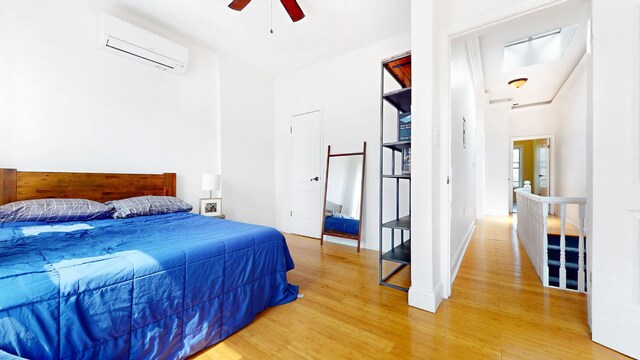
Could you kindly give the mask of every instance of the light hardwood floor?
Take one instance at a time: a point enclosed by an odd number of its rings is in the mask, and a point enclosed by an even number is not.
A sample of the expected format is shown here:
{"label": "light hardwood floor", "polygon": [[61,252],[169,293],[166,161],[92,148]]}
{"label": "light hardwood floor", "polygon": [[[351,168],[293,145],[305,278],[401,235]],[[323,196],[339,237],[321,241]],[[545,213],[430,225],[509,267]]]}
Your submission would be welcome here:
{"label": "light hardwood floor", "polygon": [[[591,341],[587,323],[586,297],[582,294],[543,288],[522,246],[516,241],[510,217],[484,219],[479,222],[453,287],[453,296],[442,304],[436,315],[407,306],[407,293],[377,285],[377,252],[364,250],[358,255],[354,248],[327,243],[321,248],[319,241],[292,235],[286,236],[297,268],[288,274],[290,283],[299,285],[304,297],[292,303],[266,310],[251,324],[217,345],[199,354],[196,359],[616,359],[625,357]],[[398,283],[409,283],[409,270],[398,274]]]}
{"label": "light hardwood floor", "polygon": [[[553,234],[561,234],[561,226],[560,217],[553,215],[549,215],[547,223],[548,229],[548,233]],[[565,224],[565,234],[573,236],[579,236],[579,231],[578,227],[566,221]]]}

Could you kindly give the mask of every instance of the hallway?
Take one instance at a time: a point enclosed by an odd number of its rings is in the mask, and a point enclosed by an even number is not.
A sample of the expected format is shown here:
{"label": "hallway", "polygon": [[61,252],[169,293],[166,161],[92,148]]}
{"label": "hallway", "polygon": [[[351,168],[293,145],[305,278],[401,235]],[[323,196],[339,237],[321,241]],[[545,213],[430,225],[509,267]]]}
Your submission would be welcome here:
{"label": "hallway", "polygon": [[[452,298],[443,302],[436,315],[408,306],[406,293],[377,285],[377,251],[363,250],[359,255],[354,248],[328,243],[321,247],[318,241],[293,235],[286,235],[296,267],[289,275],[289,281],[299,286],[304,297],[290,304],[269,309],[259,315],[252,324],[209,350],[198,355],[198,359],[346,359],[620,359],[625,357],[591,341],[587,321],[586,295],[582,294],[543,288],[522,246],[517,242],[510,217],[492,217],[479,221],[454,285]],[[402,271],[395,280],[401,284],[408,285],[408,271]]]}
{"label": "hallway", "polygon": [[587,319],[587,295],[543,287],[523,247],[517,240],[511,217],[488,217],[478,222],[477,227],[453,287],[453,295],[450,301],[444,303],[437,315],[443,315],[445,309],[455,312],[467,308],[470,322],[476,322],[498,331],[500,340],[498,344],[503,358],[539,358],[543,353],[545,358],[606,358],[622,356],[591,342]]}

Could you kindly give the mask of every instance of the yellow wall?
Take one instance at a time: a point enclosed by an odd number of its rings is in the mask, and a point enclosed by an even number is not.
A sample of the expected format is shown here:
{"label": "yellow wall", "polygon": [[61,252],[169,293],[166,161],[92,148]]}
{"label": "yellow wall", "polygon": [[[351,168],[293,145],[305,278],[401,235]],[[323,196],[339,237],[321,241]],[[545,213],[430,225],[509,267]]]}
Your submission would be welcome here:
{"label": "yellow wall", "polygon": [[514,147],[522,147],[522,159],[521,168],[522,184],[524,187],[524,181],[530,180],[533,188],[534,182],[534,140],[528,140],[526,141],[518,141],[514,142]]}
{"label": "yellow wall", "polygon": [[539,194],[540,187],[539,176],[539,148],[547,143],[547,139],[538,139],[536,140],[514,141],[514,147],[518,146],[522,146],[522,161],[521,165],[522,185],[527,180],[531,182],[532,190],[532,194]]}

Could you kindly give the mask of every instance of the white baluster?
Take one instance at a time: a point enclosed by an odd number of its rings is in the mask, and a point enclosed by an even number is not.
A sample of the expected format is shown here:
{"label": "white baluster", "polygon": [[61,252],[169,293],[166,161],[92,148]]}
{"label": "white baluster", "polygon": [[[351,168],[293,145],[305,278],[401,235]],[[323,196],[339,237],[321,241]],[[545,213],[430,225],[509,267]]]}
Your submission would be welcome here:
{"label": "white baluster", "polygon": [[560,218],[560,246],[559,289],[567,289],[567,233],[566,228],[568,204],[575,204],[579,206],[579,213],[578,264],[578,291],[582,292],[586,291],[588,266],[585,262],[586,250],[585,211],[585,198],[572,198],[542,197],[528,193],[525,188],[516,191],[517,219],[518,223],[517,234],[525,249],[538,275],[545,286],[549,286],[548,227],[548,219],[550,207],[556,205]]}
{"label": "white baluster", "polygon": [[549,211],[549,203],[542,203],[542,209],[541,213],[542,221],[542,247],[543,258],[542,262],[543,274],[542,279],[544,286],[549,286],[549,276],[548,253],[548,238],[547,219]]}
{"label": "white baluster", "polygon": [[585,227],[585,204],[579,204],[579,233],[578,256],[578,291],[582,292],[586,291],[585,286],[584,256],[585,242],[584,225]]}
{"label": "white baluster", "polygon": [[559,286],[562,289],[566,289],[566,238],[565,234],[566,220],[566,203],[560,203],[560,219],[561,225],[560,248],[560,255]]}

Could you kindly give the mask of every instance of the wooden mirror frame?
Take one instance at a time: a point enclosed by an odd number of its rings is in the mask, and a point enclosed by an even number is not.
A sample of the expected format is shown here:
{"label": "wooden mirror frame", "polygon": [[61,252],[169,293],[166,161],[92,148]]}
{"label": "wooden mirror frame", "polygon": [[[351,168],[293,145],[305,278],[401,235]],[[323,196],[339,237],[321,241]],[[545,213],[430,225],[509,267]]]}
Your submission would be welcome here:
{"label": "wooden mirror frame", "polygon": [[[366,150],[366,140],[363,144],[363,148],[362,152],[331,154],[331,145],[328,145],[326,168],[324,196],[322,217],[321,242],[321,247],[323,244],[325,235],[343,238],[357,241],[357,251],[360,253],[362,228],[363,208],[364,181],[365,177]],[[362,154],[362,173],[360,199],[360,208],[358,228],[358,234],[356,235],[333,231],[325,231],[325,216],[327,201],[327,193],[329,177],[329,171],[330,159],[333,157],[358,156]]]}

